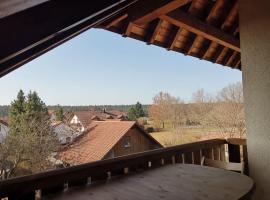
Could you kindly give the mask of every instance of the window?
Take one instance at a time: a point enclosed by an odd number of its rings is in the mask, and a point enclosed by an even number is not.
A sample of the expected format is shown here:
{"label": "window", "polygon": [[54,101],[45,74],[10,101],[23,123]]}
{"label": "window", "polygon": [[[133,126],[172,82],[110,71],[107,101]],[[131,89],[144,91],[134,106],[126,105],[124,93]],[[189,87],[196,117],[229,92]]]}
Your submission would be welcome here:
{"label": "window", "polygon": [[127,148],[131,147],[131,137],[130,136],[126,136],[124,139],[124,147]]}

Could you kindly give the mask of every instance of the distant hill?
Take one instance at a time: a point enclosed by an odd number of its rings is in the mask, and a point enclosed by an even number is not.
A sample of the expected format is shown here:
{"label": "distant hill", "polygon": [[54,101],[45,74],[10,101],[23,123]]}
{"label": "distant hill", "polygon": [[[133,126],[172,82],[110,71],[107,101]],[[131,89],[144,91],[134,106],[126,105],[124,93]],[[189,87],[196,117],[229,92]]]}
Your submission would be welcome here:
{"label": "distant hill", "polygon": [[[125,112],[126,112],[134,105],[98,105],[80,106],[63,106],[59,105],[63,108],[64,112],[69,111],[83,111],[93,109],[99,110],[103,110],[105,107],[107,111],[111,110],[117,110]],[[4,105],[2,106],[0,106],[0,117],[4,117],[8,115],[9,109],[10,106]],[[51,106],[47,106],[49,110],[55,110],[57,107],[57,105],[53,106],[49,105]],[[147,113],[149,105],[143,105],[143,108],[145,111]]]}

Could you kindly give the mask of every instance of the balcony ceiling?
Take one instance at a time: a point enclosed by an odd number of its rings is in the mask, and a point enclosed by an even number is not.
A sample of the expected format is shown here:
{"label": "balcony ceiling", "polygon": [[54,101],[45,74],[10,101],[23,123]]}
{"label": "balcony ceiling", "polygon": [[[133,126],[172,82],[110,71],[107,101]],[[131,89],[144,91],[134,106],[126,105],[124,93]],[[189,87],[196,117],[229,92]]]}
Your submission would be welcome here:
{"label": "balcony ceiling", "polygon": [[148,44],[159,46],[166,49],[178,52],[198,58],[202,59],[241,70],[239,33],[238,12],[238,0],[148,0],[146,4],[144,0],[139,0],[137,3],[111,18],[111,19],[104,23],[102,28],[122,35],[142,41]]}
{"label": "balcony ceiling", "polygon": [[88,1],[80,0],[66,1],[56,0],[52,1],[42,0],[27,0],[23,1],[17,0],[4,0],[0,2],[0,26],[1,30],[0,35],[0,77],[6,74],[85,31],[91,28],[101,28],[132,38],[170,50],[193,56],[197,58],[202,59],[241,70],[238,18],[238,0],[232,0],[126,0],[121,1],[115,0],[96,0]]}

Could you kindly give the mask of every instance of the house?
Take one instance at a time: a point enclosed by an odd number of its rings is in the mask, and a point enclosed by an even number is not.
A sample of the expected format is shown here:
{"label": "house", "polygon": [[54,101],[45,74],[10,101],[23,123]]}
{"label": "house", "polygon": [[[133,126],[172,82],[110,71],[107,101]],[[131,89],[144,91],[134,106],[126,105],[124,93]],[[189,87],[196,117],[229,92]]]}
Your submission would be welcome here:
{"label": "house", "polygon": [[[1,29],[0,76],[3,76],[61,44],[91,28],[100,28],[117,33],[125,37],[129,37],[173,51],[222,65],[241,70],[243,75],[243,80],[245,103],[245,110],[247,126],[247,141],[248,163],[250,175],[256,183],[255,193],[252,199],[269,199],[270,171],[269,165],[270,159],[269,149],[270,141],[269,135],[270,127],[270,80],[269,76],[270,72],[269,40],[270,30],[269,26],[270,18],[270,1],[266,0],[257,1],[249,0],[220,1],[190,0],[169,1],[159,0],[140,0],[106,1],[95,0],[89,1],[71,1],[67,2],[49,1],[23,1],[15,0],[2,6],[1,14]],[[92,175],[96,176],[109,170],[109,163],[114,171],[117,161],[71,168],[69,172],[67,169],[17,179],[0,183],[1,188],[0,197],[7,197],[16,198],[22,195],[35,193],[38,184],[40,189],[53,189],[57,186],[65,185],[69,182],[80,181],[88,177]],[[238,146],[232,143],[231,150],[232,160],[240,160]],[[139,155],[137,161],[131,160],[130,165],[138,165],[145,161],[149,161],[149,153],[147,158],[145,155]],[[155,152],[155,160],[159,153],[162,159],[171,149],[163,149],[163,151]],[[117,164],[123,167],[122,162],[126,165],[130,161],[130,157],[121,159]],[[196,143],[195,146],[201,145],[200,149],[203,150],[210,143]],[[193,158],[188,150],[186,158]],[[189,163],[193,159],[186,159],[185,162]],[[213,158],[213,145],[210,154]],[[71,176],[71,180],[67,180],[66,176]],[[136,199],[137,192],[132,199]],[[57,185],[54,180],[58,179]]]}
{"label": "house", "polygon": [[84,132],[92,121],[103,121],[110,120],[110,121],[114,120],[119,121],[126,120],[127,118],[125,113],[120,111],[114,110],[109,112],[104,109],[105,110],[99,111],[94,110],[86,111],[76,111],[71,114],[69,113],[67,116],[67,123],[69,124],[75,129],[81,132]]}
{"label": "house", "polygon": [[61,145],[63,145],[71,143],[74,139],[80,135],[80,132],[76,131],[70,127],[66,124],[60,121],[56,122],[53,122],[52,125],[53,131],[56,136],[58,139]]}
{"label": "house", "polygon": [[57,118],[54,110],[48,110],[48,113],[50,117],[51,122],[54,122],[58,120],[55,118]]}
{"label": "house", "polygon": [[0,142],[2,142],[7,135],[9,130],[8,124],[7,120],[3,119],[0,119]]}
{"label": "house", "polygon": [[87,132],[83,134],[69,146],[59,153],[59,159],[71,165],[76,165],[100,160],[110,158],[141,152],[162,147],[160,143],[158,142],[148,134],[141,129],[134,121],[92,121]]}

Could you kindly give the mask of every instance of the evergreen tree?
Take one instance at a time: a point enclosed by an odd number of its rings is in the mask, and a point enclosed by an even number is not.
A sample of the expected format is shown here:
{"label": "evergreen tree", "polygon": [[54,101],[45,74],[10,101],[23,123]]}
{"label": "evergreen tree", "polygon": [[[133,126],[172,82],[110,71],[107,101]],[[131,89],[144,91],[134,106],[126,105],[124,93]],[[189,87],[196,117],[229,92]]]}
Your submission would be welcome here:
{"label": "evergreen tree", "polygon": [[63,121],[64,117],[64,113],[63,108],[58,105],[55,113],[56,116],[56,120],[59,121]]}
{"label": "evergreen tree", "polygon": [[6,178],[13,176],[17,173],[19,169],[23,168],[29,172],[38,172],[49,168],[50,164],[48,158],[55,149],[56,151],[56,138],[52,132],[50,118],[45,103],[41,100],[36,92],[30,92],[26,97],[21,89],[16,97],[18,98],[11,103],[10,112],[10,129],[8,134],[1,146],[0,158],[2,157],[6,159],[0,160],[0,171],[6,171]]}
{"label": "evergreen tree", "polygon": [[128,111],[128,118],[131,120],[136,120],[141,117],[145,117],[145,113],[143,109],[143,107],[141,103],[137,102],[134,107],[133,105]]}

